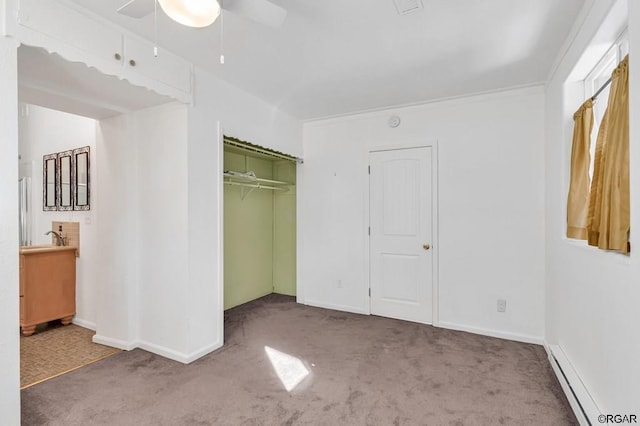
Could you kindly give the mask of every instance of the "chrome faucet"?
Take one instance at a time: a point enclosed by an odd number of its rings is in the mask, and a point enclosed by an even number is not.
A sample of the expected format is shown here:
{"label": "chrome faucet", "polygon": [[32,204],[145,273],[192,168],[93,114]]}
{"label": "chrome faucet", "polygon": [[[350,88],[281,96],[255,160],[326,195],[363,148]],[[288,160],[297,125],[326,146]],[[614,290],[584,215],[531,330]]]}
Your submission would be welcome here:
{"label": "chrome faucet", "polygon": [[64,246],[65,244],[65,238],[61,236],[62,235],[57,232],[52,230],[47,232],[46,231],[45,235],[53,234],[56,238],[57,244],[55,245],[60,246]]}

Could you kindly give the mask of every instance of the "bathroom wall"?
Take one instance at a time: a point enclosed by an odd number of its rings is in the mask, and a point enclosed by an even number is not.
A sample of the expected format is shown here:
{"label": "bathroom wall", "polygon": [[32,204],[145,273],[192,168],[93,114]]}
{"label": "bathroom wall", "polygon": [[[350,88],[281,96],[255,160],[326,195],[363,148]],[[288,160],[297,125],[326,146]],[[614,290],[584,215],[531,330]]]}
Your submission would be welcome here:
{"label": "bathroom wall", "polygon": [[[63,221],[80,222],[80,256],[77,260],[76,295],[76,305],[77,313],[73,322],[95,330],[96,316],[95,312],[96,294],[95,269],[94,265],[97,260],[97,240],[95,222],[97,207],[97,198],[96,194],[97,182],[96,151],[96,120],[28,104],[20,104],[19,131],[19,151],[21,164],[32,164],[32,244],[51,244],[52,238],[43,234],[51,229],[51,221]],[[42,166],[43,155],[77,148],[90,145],[90,163],[91,209],[87,211],[43,211],[42,186],[43,173]]]}

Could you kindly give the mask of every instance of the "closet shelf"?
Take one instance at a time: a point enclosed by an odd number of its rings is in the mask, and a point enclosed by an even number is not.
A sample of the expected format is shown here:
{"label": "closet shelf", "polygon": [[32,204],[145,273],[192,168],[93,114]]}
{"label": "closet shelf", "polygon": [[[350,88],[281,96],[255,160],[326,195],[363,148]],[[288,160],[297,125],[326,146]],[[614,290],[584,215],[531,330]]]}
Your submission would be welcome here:
{"label": "closet shelf", "polygon": [[259,178],[252,172],[245,173],[232,171],[224,171],[224,183],[230,185],[247,187],[256,189],[265,189],[281,191],[287,191],[292,184],[293,183],[276,180]]}

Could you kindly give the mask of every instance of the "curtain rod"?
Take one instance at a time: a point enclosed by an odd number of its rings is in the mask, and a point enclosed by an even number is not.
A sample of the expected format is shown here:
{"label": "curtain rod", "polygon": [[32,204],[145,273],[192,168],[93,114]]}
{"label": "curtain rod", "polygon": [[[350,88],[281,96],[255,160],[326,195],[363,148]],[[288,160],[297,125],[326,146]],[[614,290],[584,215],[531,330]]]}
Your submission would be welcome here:
{"label": "curtain rod", "polygon": [[592,101],[595,101],[600,93],[611,83],[612,79],[611,76],[596,92],[591,98]]}

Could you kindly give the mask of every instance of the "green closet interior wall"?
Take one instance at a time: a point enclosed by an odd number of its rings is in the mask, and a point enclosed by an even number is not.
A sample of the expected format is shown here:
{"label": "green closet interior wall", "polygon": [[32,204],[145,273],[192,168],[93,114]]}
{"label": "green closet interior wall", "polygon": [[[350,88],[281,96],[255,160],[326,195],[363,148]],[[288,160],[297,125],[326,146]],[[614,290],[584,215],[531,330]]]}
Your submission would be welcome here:
{"label": "green closet interior wall", "polygon": [[[292,185],[287,192],[276,191],[273,193],[274,207],[274,248],[273,275],[274,293],[296,296],[296,186]],[[274,180],[296,183],[296,164],[289,161],[275,161],[274,166]]]}
{"label": "green closet interior wall", "polygon": [[281,294],[296,295],[296,164],[290,161],[271,159],[264,156],[258,157],[235,150],[224,149],[224,170],[241,172],[254,171],[257,177],[284,181],[292,183],[288,191],[275,191],[263,189],[254,189],[249,193],[250,188],[238,186],[224,185],[224,308],[228,309],[274,292]]}

